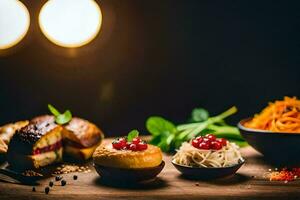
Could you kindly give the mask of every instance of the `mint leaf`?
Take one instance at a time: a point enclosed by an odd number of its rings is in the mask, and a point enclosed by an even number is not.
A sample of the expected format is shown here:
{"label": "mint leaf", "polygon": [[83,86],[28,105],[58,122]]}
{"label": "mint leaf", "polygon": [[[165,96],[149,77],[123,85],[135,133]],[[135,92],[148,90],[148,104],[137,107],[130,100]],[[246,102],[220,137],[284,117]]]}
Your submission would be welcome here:
{"label": "mint leaf", "polygon": [[59,115],[55,117],[55,122],[58,124],[62,125],[67,123],[71,121],[72,117],[72,115],[70,111],[68,110],[66,111],[62,114]]}
{"label": "mint leaf", "polygon": [[50,104],[48,104],[48,108],[51,113],[55,116],[55,122],[58,124],[62,125],[67,123],[71,121],[72,117],[72,112],[71,114],[70,110],[65,111],[62,115],[55,107]]}
{"label": "mint leaf", "polygon": [[61,113],[55,108],[50,104],[48,104],[48,108],[52,114],[56,117],[60,115]]}
{"label": "mint leaf", "polygon": [[139,136],[139,131],[137,130],[133,130],[129,132],[127,137],[127,141],[130,142],[135,138]]}
{"label": "mint leaf", "polygon": [[171,122],[161,117],[155,116],[154,117],[150,117],[146,122],[146,127],[149,132],[153,135],[156,136],[160,135],[164,133],[173,133],[177,130],[176,129],[175,125]]}

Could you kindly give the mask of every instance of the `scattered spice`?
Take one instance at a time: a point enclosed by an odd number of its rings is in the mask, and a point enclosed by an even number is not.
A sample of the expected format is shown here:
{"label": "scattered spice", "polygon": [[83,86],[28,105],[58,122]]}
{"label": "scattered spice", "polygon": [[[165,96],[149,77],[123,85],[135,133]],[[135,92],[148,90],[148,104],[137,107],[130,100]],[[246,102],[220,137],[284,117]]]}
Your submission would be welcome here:
{"label": "scattered spice", "polygon": [[32,187],[32,192],[36,192],[36,188],[34,187]]}
{"label": "scattered spice", "polygon": [[77,180],[78,178],[77,174],[76,176],[75,174],[73,177],[74,180]]}
{"label": "scattered spice", "polygon": [[280,170],[279,171],[276,167],[275,170],[276,171],[271,172],[269,176],[269,180],[272,181],[284,181],[284,183],[289,183],[287,182],[292,181],[296,179],[300,176],[300,169],[299,167],[295,168],[297,167],[289,169],[287,168],[283,168]]}
{"label": "scattered spice", "polygon": [[197,186],[201,185],[197,182],[197,183],[194,184]]}
{"label": "scattered spice", "polygon": [[51,180],[49,183],[50,188],[51,186],[52,188],[54,184]]}
{"label": "scattered spice", "polygon": [[67,180],[62,180],[61,183],[62,186],[65,186],[67,182],[65,181]]}
{"label": "scattered spice", "polygon": [[39,173],[32,170],[27,170],[23,172],[22,175],[27,176],[33,177],[34,176],[43,176],[43,175]]}
{"label": "scattered spice", "polygon": [[55,172],[53,173],[57,175],[60,174],[66,174],[76,172],[82,172],[87,173],[91,172],[91,169],[90,171],[89,166],[79,166],[75,164],[71,164],[67,165],[68,164],[64,164],[59,167],[57,167]]}
{"label": "scattered spice", "polygon": [[45,193],[48,194],[50,190],[50,188],[48,187],[45,188]]}
{"label": "scattered spice", "polygon": [[59,181],[64,177],[58,176],[56,176],[55,179],[55,181]]}

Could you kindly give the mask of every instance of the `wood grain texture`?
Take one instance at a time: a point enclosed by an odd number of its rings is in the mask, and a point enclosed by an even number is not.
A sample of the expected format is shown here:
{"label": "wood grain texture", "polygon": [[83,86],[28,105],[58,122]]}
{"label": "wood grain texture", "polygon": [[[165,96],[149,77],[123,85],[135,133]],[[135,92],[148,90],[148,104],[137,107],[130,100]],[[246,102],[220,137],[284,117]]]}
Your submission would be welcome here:
{"label": "wood grain texture", "polygon": [[172,165],[170,161],[171,157],[167,155],[163,155],[166,162],[166,166],[156,180],[147,184],[137,185],[132,185],[124,184],[120,186],[113,186],[102,183],[98,175],[94,170],[90,173],[77,173],[78,177],[76,181],[72,179],[73,174],[63,175],[67,182],[67,186],[60,186],[58,181],[55,185],[47,196],[44,192],[44,189],[47,185],[50,179],[42,180],[40,185],[36,187],[37,192],[32,192],[32,187],[23,185],[0,182],[0,200],[23,199],[37,200],[41,199],[45,200],[50,199],[76,199],[80,200],[95,199],[164,199],[224,199],[288,199],[300,199],[300,180],[288,183],[280,182],[271,182],[264,177],[264,174],[272,167],[263,161],[263,157],[250,147],[242,149],[243,156],[247,159],[245,165],[240,169],[236,175],[227,178],[211,181],[197,181],[184,179],[176,169]]}

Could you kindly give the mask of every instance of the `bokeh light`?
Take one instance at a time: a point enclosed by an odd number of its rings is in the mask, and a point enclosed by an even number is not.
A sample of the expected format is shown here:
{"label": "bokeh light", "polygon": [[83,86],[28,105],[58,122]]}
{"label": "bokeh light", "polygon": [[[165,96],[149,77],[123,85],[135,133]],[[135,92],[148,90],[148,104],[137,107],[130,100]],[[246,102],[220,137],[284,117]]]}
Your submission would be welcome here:
{"label": "bokeh light", "polygon": [[39,15],[39,24],[42,31],[47,38],[52,42],[60,46],[65,47],[73,48],[82,46],[89,43],[91,41],[96,37],[100,30],[101,25],[102,21],[102,16],[100,8],[98,4],[93,0],[48,0],[42,8]]}
{"label": "bokeh light", "polygon": [[29,28],[30,22],[30,16],[28,11],[24,4],[18,0],[1,0],[0,3],[0,49],[7,49],[17,44],[23,39],[27,32]]}

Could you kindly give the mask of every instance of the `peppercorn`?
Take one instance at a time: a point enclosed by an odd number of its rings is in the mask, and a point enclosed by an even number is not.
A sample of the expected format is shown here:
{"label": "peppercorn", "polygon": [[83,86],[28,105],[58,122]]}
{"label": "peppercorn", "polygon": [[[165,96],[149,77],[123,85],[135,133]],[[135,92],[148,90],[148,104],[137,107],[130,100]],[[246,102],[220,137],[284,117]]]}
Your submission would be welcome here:
{"label": "peppercorn", "polygon": [[54,184],[51,180],[49,183],[50,188],[51,186],[52,188]]}
{"label": "peppercorn", "polygon": [[36,192],[36,188],[34,186],[32,189],[32,192]]}
{"label": "peppercorn", "polygon": [[67,182],[64,180],[62,180],[61,183],[62,186],[65,186]]}
{"label": "peppercorn", "polygon": [[59,181],[63,178],[60,176],[56,176],[55,179],[55,181]]}
{"label": "peppercorn", "polygon": [[76,176],[75,174],[73,177],[74,180],[77,180],[78,178],[77,174]]}
{"label": "peppercorn", "polygon": [[48,194],[50,190],[50,188],[48,187],[45,188],[45,193]]}

